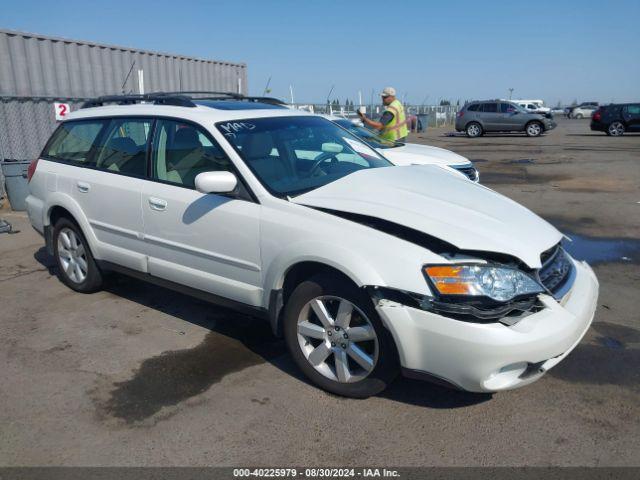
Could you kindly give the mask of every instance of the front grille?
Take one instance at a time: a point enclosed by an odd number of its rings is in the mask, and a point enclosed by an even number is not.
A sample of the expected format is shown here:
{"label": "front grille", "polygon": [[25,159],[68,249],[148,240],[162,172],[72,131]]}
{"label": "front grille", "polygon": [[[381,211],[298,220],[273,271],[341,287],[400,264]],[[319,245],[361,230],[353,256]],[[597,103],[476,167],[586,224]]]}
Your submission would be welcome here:
{"label": "front grille", "polygon": [[559,244],[553,248],[544,252],[541,256],[542,266],[538,273],[539,280],[546,289],[553,294],[554,298],[562,298],[566,292],[570,289],[573,283],[575,275],[575,266],[563,248]]}
{"label": "front grille", "polygon": [[475,167],[471,166],[467,167],[454,167],[456,170],[462,173],[474,182],[478,180],[478,173]]}

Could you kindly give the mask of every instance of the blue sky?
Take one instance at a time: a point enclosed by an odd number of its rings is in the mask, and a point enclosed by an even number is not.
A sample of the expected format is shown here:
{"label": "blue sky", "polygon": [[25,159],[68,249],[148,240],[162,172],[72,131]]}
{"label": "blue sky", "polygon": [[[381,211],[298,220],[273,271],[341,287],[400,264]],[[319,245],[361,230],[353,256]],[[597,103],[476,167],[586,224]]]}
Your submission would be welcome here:
{"label": "blue sky", "polygon": [[508,88],[514,88],[514,98],[543,98],[549,103],[593,100],[603,102],[640,101],[640,0],[596,1],[587,0],[494,1],[312,1],[164,1],[53,1],[7,0],[0,3],[0,27],[214,59],[245,62],[248,66],[250,94],[261,94],[270,75],[272,95],[288,99],[291,84],[297,102],[324,102],[333,84],[332,98],[357,100],[359,90],[367,100],[385,86],[393,85],[407,102],[416,103],[462,99],[508,97]]}

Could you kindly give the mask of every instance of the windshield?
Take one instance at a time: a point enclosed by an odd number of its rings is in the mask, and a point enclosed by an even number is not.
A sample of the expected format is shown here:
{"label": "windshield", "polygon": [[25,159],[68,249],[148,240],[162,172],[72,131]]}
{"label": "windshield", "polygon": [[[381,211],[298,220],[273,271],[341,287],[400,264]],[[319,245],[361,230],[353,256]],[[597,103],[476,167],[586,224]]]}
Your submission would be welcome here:
{"label": "windshield", "polygon": [[364,127],[355,124],[349,120],[345,119],[343,120],[335,120],[335,123],[348,130],[355,135],[359,137],[375,148],[387,149],[388,148],[393,148],[404,145],[403,144],[384,139],[375,132]]}
{"label": "windshield", "polygon": [[238,153],[260,181],[273,194],[279,196],[296,195],[325,185],[356,171],[364,169],[392,166],[392,164],[363,142],[328,120],[315,116],[293,116],[291,117],[273,117],[221,122],[215,125]]}

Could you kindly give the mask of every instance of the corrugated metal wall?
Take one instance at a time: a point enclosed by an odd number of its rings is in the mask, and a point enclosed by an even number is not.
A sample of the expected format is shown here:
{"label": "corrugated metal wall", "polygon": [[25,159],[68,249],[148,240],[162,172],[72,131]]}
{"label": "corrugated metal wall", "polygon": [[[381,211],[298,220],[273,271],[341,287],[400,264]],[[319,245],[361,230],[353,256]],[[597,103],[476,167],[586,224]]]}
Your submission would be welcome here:
{"label": "corrugated metal wall", "polygon": [[0,96],[28,96],[71,97],[82,98],[126,92],[138,92],[137,70],[142,69],[144,74],[145,91],[208,90],[238,91],[238,80],[241,80],[241,93],[247,93],[247,69],[245,64],[206,60],[174,54],[168,54],[52,37],[0,29]]}
{"label": "corrugated metal wall", "polygon": [[[0,29],[0,159],[29,160],[37,157],[56,125],[53,103],[57,101],[69,103],[74,111],[87,99],[105,94],[138,93],[138,70],[143,70],[145,92],[189,90],[229,91],[247,94],[247,64],[199,59],[182,55],[153,52],[117,46],[99,44]],[[0,171],[0,196],[2,196],[4,180]]]}

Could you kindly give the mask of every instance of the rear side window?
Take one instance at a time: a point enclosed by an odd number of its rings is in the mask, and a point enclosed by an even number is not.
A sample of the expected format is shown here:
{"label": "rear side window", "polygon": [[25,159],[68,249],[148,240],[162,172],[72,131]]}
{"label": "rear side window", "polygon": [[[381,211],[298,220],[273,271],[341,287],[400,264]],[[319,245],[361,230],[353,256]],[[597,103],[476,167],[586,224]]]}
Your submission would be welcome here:
{"label": "rear side window", "polygon": [[55,132],[48,143],[43,153],[43,157],[83,165],[88,165],[97,139],[101,131],[107,122],[103,120],[87,120],[85,121],[72,121],[64,122]]}
{"label": "rear side window", "polygon": [[631,115],[640,115],[640,104],[635,104],[633,105],[628,105],[627,108],[627,113]]}
{"label": "rear side window", "polygon": [[483,106],[482,107],[481,111],[485,113],[497,113],[497,104],[495,103],[485,103],[481,105]]}
{"label": "rear side window", "polygon": [[146,155],[148,139],[151,133],[152,120],[145,119],[118,118],[110,121],[97,149],[95,167],[101,170],[142,177],[146,175],[147,169]]}
{"label": "rear side window", "polygon": [[466,109],[469,111],[477,111],[480,105],[481,104],[472,104]]}

